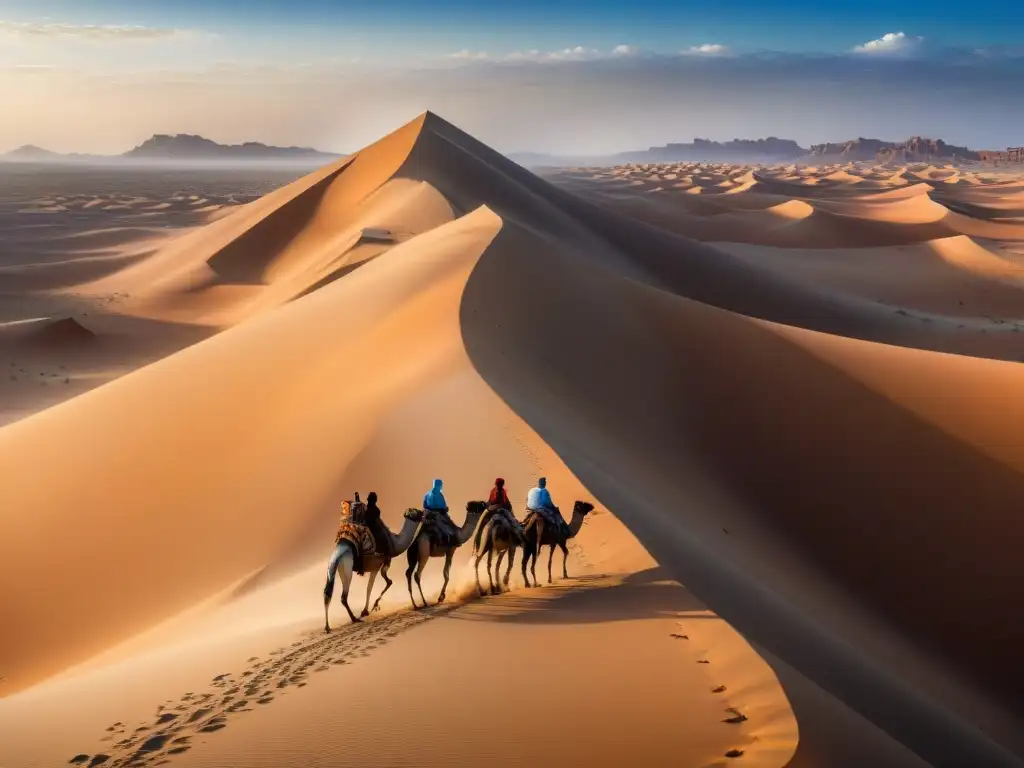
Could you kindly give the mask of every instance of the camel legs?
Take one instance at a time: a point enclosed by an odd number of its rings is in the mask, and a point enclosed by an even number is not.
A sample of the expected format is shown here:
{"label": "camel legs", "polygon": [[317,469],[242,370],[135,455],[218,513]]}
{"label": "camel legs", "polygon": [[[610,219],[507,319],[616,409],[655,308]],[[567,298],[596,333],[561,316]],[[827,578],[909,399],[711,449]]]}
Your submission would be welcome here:
{"label": "camel legs", "polygon": [[372,591],[372,588],[375,581],[378,569],[372,569],[369,574],[366,592],[366,598],[364,608],[361,614],[361,617],[365,617],[369,615],[369,603]]}
{"label": "camel legs", "polygon": [[568,555],[568,549],[566,544],[563,542],[559,544],[563,554],[563,578],[568,579],[569,577],[567,572],[566,563]]}
{"label": "camel legs", "polygon": [[524,546],[524,552],[522,562],[522,573],[525,586],[529,588],[535,586],[535,585],[531,583],[527,573],[527,569],[532,555],[531,544],[528,539],[527,542]]}
{"label": "camel legs", "polygon": [[438,600],[438,604],[444,602],[446,595],[446,591],[449,581],[450,571],[454,553],[453,547],[446,550],[445,557],[445,561],[443,573],[444,581]]}
{"label": "camel legs", "polygon": [[380,604],[381,600],[393,583],[393,582],[388,576],[388,571],[390,562],[386,562],[382,567],[380,573],[381,576],[385,582],[385,587],[375,601],[371,611],[378,611],[380,608]]}
{"label": "camel legs", "polygon": [[490,589],[489,592],[491,595],[495,594],[495,587],[493,578],[492,573],[492,563],[493,549],[489,549],[488,552],[487,565],[487,569],[489,580]]}
{"label": "camel legs", "polygon": [[[407,581],[407,585],[412,605],[415,610],[421,607],[417,605],[412,588],[412,582],[413,574],[419,564],[418,545],[415,543],[407,552],[408,566],[406,571]],[[419,583],[419,573],[416,573],[417,583]],[[420,571],[423,569],[420,565]]]}
{"label": "camel legs", "polygon": [[497,587],[492,586],[492,594],[500,594],[502,590],[500,585],[501,581],[500,577],[501,565],[506,553],[506,550],[502,550],[498,552],[494,572],[495,578],[497,582]]}
{"label": "camel legs", "polygon": [[421,607],[425,608],[428,604],[422,589],[421,578],[424,569],[429,560],[429,556],[422,558],[418,561],[416,570],[414,576],[417,587],[423,604]]}
{"label": "camel legs", "polygon": [[354,555],[350,547],[345,542],[341,542],[336,547],[329,562],[327,580],[324,590],[325,632],[329,633],[331,629],[329,622],[329,604],[334,592],[336,575],[340,570],[342,578],[342,590],[341,601],[354,623],[359,621],[352,612],[348,604],[347,599],[351,583],[354,565]]}
{"label": "camel legs", "polygon": [[507,589],[509,585],[511,572],[513,567],[515,556],[515,547],[513,546],[508,549],[508,566],[503,580],[505,588]]}
{"label": "camel legs", "polygon": [[540,541],[538,538],[538,542],[532,553],[532,557],[530,567],[532,577],[534,582],[533,586],[539,586],[539,583],[537,579],[535,570],[540,550]]}
{"label": "camel legs", "polygon": [[552,565],[553,557],[556,545],[551,543],[549,552],[548,571],[548,584],[552,583]]}
{"label": "camel legs", "polygon": [[[351,548],[339,546],[336,550],[338,560],[335,569],[341,574],[342,584],[341,602],[348,613],[352,622],[357,623],[362,621],[354,615],[348,603],[348,596],[354,571],[354,555]],[[333,577],[331,577],[325,590],[325,600],[329,602],[330,596],[333,592]],[[326,620],[326,604],[325,606],[325,631],[330,632],[330,627]],[[332,557],[332,564],[335,558]]]}
{"label": "camel legs", "polygon": [[[427,602],[423,593],[421,582],[422,573],[430,557],[431,544],[423,537],[419,542],[410,547],[408,556],[409,566],[406,572],[409,591],[414,609],[427,608]],[[423,605],[417,605],[412,590],[412,579],[414,575]]]}
{"label": "camel legs", "polygon": [[484,543],[481,551],[476,554],[474,566],[475,570],[476,583],[478,594],[482,596],[485,594],[479,577],[479,565],[484,555],[485,550],[488,555],[488,574],[490,571],[490,543],[488,538]]}

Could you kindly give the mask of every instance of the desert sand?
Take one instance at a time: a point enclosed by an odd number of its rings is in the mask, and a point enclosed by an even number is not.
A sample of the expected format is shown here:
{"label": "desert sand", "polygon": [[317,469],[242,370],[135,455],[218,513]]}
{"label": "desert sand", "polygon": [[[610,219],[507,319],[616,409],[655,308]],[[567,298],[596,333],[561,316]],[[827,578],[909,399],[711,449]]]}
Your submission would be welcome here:
{"label": "desert sand", "polygon": [[[139,191],[139,180],[108,179],[104,190],[5,196],[5,225],[18,245],[0,264],[0,352],[11,371],[0,394],[0,765],[273,766],[535,764],[747,766],[1009,766],[1022,764],[1020,583],[1024,537],[1014,503],[1024,489],[1021,311],[1024,181],[949,168],[641,166],[532,175],[430,112],[361,151],[300,179],[198,181],[195,191]],[[382,612],[351,626],[334,598],[331,635],[322,632],[321,591],[341,498],[375,489],[391,530],[439,476],[458,522],[467,501],[485,497],[496,474],[506,478],[516,506],[542,474],[565,511],[581,498],[597,505],[570,546],[569,578],[528,591],[516,570],[506,595],[477,597],[468,545],[459,550],[446,603],[412,612],[399,556]],[[424,590],[436,599],[442,564],[430,563]],[[352,606],[362,608],[365,582],[357,577]]]}

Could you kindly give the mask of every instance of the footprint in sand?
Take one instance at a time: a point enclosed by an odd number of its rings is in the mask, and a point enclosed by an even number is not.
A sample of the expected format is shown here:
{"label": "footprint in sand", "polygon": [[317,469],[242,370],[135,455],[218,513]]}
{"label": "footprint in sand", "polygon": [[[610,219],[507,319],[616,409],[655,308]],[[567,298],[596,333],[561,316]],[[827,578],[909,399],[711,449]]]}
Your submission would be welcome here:
{"label": "footprint in sand", "polygon": [[698,659],[696,663],[701,664],[709,664],[711,663],[707,660],[703,659],[699,660]]}
{"label": "footprint in sand", "polygon": [[725,685],[720,685],[710,691],[713,693],[721,693],[726,691],[727,689]]}
{"label": "footprint in sand", "polygon": [[741,757],[744,753],[744,751],[739,749],[731,749],[725,753],[725,756],[729,758],[736,758]]}
{"label": "footprint in sand", "polygon": [[204,733],[210,733],[222,729],[227,726],[226,719],[223,715],[217,715],[204,723],[199,729],[199,732]]}
{"label": "footprint in sand", "polygon": [[[109,761],[118,768],[173,763],[172,758],[188,750],[191,736],[212,733],[227,727],[229,718],[252,710],[251,701],[266,706],[288,686],[305,687],[309,681],[309,670],[324,672],[334,666],[352,663],[358,658],[367,656],[386,642],[380,635],[394,636],[447,611],[430,614],[397,614],[327,636],[312,632],[288,649],[278,649],[262,662],[259,657],[249,657],[250,668],[241,675],[249,678],[245,685],[235,685],[234,673],[223,673],[211,679],[210,686],[215,689],[231,686],[224,694],[187,692],[176,703],[168,700],[157,708],[154,726],[139,726],[138,735],[120,740],[109,755],[98,755],[90,760],[89,755],[79,754],[70,762],[75,765],[98,766]],[[117,722],[106,730],[113,735],[123,734],[124,724]],[[236,699],[242,689],[242,699]]]}
{"label": "footprint in sand", "polygon": [[731,716],[723,720],[724,723],[737,724],[744,722],[748,720],[747,716],[746,716],[734,708],[729,708],[725,711],[731,715]]}

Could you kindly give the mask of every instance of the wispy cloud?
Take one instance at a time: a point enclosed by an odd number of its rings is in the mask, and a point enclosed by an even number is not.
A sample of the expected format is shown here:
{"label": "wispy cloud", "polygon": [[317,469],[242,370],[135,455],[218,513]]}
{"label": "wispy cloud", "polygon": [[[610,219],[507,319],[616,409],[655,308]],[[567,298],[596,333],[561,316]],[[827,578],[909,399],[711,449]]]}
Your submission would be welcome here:
{"label": "wispy cloud", "polygon": [[463,49],[452,54],[448,54],[446,58],[458,60],[471,61],[484,61],[490,59],[490,55],[485,51],[474,51],[467,49]]}
{"label": "wispy cloud", "polygon": [[582,46],[577,46],[551,51],[544,51],[536,49],[517,51],[504,54],[489,54],[488,52],[465,49],[446,55],[446,59],[468,62],[541,62],[559,63],[557,62],[590,61],[608,58],[619,58],[637,55],[639,51],[638,47],[622,44],[608,51]]}
{"label": "wispy cloud", "polygon": [[853,52],[863,54],[874,54],[878,55],[907,53],[918,49],[925,39],[921,37],[911,37],[900,31],[893,33],[887,33],[878,38],[854,47]]}
{"label": "wispy cloud", "polygon": [[729,53],[728,47],[722,44],[714,43],[707,43],[702,45],[692,46],[681,53],[688,55],[704,55],[708,56],[725,55]]}
{"label": "wispy cloud", "polygon": [[71,38],[83,40],[106,41],[143,41],[196,36],[196,31],[171,28],[162,28],[141,26],[76,24],[45,22],[26,23],[0,20],[0,34],[31,39],[66,39]]}

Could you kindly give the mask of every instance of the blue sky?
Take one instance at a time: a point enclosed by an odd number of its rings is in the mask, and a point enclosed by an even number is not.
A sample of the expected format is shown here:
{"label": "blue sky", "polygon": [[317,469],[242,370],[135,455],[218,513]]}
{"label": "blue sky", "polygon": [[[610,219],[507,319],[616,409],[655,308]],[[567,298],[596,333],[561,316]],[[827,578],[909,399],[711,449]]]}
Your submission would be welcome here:
{"label": "blue sky", "polygon": [[1023,143],[1024,30],[1007,21],[1019,15],[1019,0],[990,0],[982,11],[963,2],[880,0],[726,0],[637,0],[615,3],[598,0],[371,0],[7,0],[0,7],[0,95],[6,114],[0,124],[0,148],[31,142],[62,150],[119,151],[157,132],[197,132],[221,141],[263,140],[351,151],[430,108],[502,150],[605,152],[702,137],[721,139],[775,135],[808,143],[864,136],[897,139],[920,133],[982,148]]}
{"label": "blue sky", "polygon": [[621,2],[598,0],[336,0],[45,0],[4,2],[3,18],[15,21],[51,20],[69,23],[169,27],[215,31],[240,47],[272,40],[293,45],[313,33],[318,51],[332,43],[362,47],[365,42],[388,46],[392,35],[424,52],[466,48],[502,51],[549,47],[631,45],[666,52],[715,40],[740,51],[761,50],[839,52],[888,32],[903,31],[947,45],[973,47],[1024,44],[1024,31],[1006,20],[1020,16],[1018,0],[989,0],[981,13],[975,5],[958,1],[858,0],[724,0],[629,0]]}

